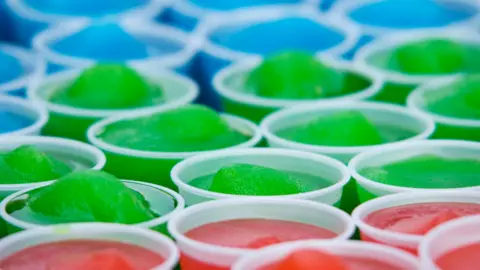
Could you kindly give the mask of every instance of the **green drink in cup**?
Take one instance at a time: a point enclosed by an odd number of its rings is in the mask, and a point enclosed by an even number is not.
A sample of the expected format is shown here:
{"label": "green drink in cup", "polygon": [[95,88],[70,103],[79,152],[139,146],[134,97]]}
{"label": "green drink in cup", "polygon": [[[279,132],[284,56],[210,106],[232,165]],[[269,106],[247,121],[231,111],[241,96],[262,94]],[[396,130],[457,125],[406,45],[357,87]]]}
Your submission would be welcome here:
{"label": "green drink in cup", "polygon": [[328,157],[312,153],[287,149],[255,148],[253,149],[238,149],[204,154],[191,157],[181,162],[174,167],[171,174],[173,181],[177,186],[181,195],[185,198],[187,205],[191,205],[210,200],[232,198],[278,197],[310,200],[332,205],[339,205],[343,187],[351,177],[345,165],[338,161]]}
{"label": "green drink in cup", "polygon": [[5,219],[9,234],[19,231],[36,227],[57,224],[84,222],[100,222],[128,224],[144,228],[149,228],[166,234],[166,224],[170,217],[184,208],[184,200],[176,193],[166,188],[148,183],[124,180],[120,180],[105,172],[90,170],[80,170],[67,175],[54,182],[17,192],[4,199],[0,205],[0,216]]}
{"label": "green drink in cup", "polygon": [[480,75],[475,74],[471,75],[461,75],[428,83],[414,90],[409,96],[407,102],[408,106],[431,117],[436,123],[436,129],[433,137],[441,139],[458,139],[476,141],[480,141]]}
{"label": "green drink in cup", "polygon": [[98,120],[111,116],[139,111],[151,111],[176,107],[193,102],[198,94],[198,86],[188,78],[165,70],[157,71],[152,68],[135,68],[119,64],[99,64],[85,69],[61,72],[44,77],[38,76],[30,85],[28,91],[28,97],[33,100],[45,105],[50,113],[49,121],[42,131],[43,134],[70,138],[85,141],[87,128]]}
{"label": "green drink in cup", "polygon": [[[364,151],[385,145],[393,145],[402,143],[406,141],[424,139],[429,137],[435,128],[432,120],[421,114],[396,105],[371,102],[353,102],[347,101],[343,102],[320,103],[294,107],[281,110],[266,117],[261,124],[261,129],[270,146],[312,152],[327,155],[346,163],[356,155]],[[359,203],[355,185],[355,181],[350,181],[344,189],[341,208],[349,212]]]}
{"label": "green drink in cup", "polygon": [[[73,171],[84,169],[92,169],[97,170],[102,169],[106,161],[105,155],[98,149],[87,144],[71,140],[51,137],[29,136],[20,136],[16,137],[4,137],[0,143],[0,170],[2,177],[0,181],[0,198],[1,200],[13,193],[40,185],[48,183],[61,177]],[[2,219],[0,219],[0,237],[6,235],[6,227]]]}
{"label": "green drink in cup", "polygon": [[480,65],[477,60],[480,56],[480,38],[477,33],[462,29],[442,29],[440,30],[421,30],[400,34],[390,35],[380,38],[359,50],[354,60],[361,68],[380,73],[386,81],[384,88],[373,98],[377,100],[401,104],[405,104],[407,97],[413,89],[424,83],[459,74],[480,72]]}
{"label": "green drink in cup", "polygon": [[282,108],[324,100],[358,100],[373,97],[381,88],[384,82],[376,73],[359,69],[355,65],[327,57],[317,58],[307,53],[289,51],[265,58],[261,61],[257,60],[247,61],[234,64],[218,72],[213,81],[216,90],[222,98],[224,108],[226,112],[242,116],[259,123],[267,114]]}
{"label": "green drink in cup", "polygon": [[400,144],[380,147],[360,154],[350,161],[349,167],[353,177],[357,182],[359,198],[363,202],[382,196],[395,193],[412,191],[459,190],[480,190],[480,143],[467,141],[455,140],[420,140],[407,142]]}
{"label": "green drink in cup", "polygon": [[258,128],[251,122],[235,116],[217,113],[209,108],[198,105],[187,105],[178,108],[160,111],[153,113],[140,113],[120,116],[103,120],[93,125],[88,132],[88,137],[91,143],[104,151],[107,156],[107,164],[105,170],[121,178],[145,181],[176,189],[170,178],[170,172],[175,164],[186,158],[203,153],[237,147],[241,148],[252,147],[258,144],[262,137]]}

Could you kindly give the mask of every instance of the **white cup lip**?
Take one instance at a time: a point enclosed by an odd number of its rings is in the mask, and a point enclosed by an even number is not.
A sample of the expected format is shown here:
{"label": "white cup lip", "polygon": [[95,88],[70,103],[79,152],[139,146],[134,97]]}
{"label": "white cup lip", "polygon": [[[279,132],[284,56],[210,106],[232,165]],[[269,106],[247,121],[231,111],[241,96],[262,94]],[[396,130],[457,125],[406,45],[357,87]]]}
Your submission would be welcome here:
{"label": "white cup lip", "polygon": [[[11,10],[20,15],[34,21],[50,24],[57,24],[69,20],[81,19],[82,20],[93,20],[97,17],[93,16],[89,16],[81,15],[80,16],[50,13],[45,13],[35,9],[29,6],[22,0],[6,0],[5,3]],[[163,6],[160,6],[157,0],[149,0],[148,2],[142,5],[135,7],[127,9],[118,13],[107,14],[99,17],[115,17],[138,16],[143,16],[147,15],[149,17],[153,16],[153,10],[157,11]]]}
{"label": "white cup lip", "polygon": [[[139,235],[143,237],[148,238],[162,244],[168,249],[170,254],[162,264],[152,269],[153,270],[169,270],[173,268],[179,259],[179,251],[173,241],[166,236],[156,232],[142,228],[120,224],[94,222],[90,223],[75,223],[55,225],[34,228],[34,229],[27,230],[8,236],[1,241],[0,246],[0,250],[6,250],[11,245],[18,242],[26,242],[30,239],[40,235],[63,234],[63,235],[76,232],[84,234],[86,239],[89,239],[92,231],[96,231],[96,234],[101,234],[103,233],[108,234],[114,231],[124,233],[130,233],[134,235]],[[91,232],[89,233],[85,234],[85,232]],[[67,239],[64,241],[68,241],[68,237]]]}
{"label": "white cup lip", "polygon": [[[351,12],[361,7],[362,7],[382,2],[382,0],[358,0],[356,1],[339,1],[333,6],[329,12],[340,21],[350,24],[354,25],[358,28],[361,29],[362,33],[374,36],[380,36],[394,32],[397,33],[407,31],[415,31],[415,29],[407,28],[399,28],[399,29],[382,26],[378,26],[366,24],[357,21],[353,19],[349,16]],[[439,28],[458,27],[465,26],[472,22],[478,20],[479,16],[477,15],[472,15],[471,17],[442,26]],[[475,7],[471,2],[471,0],[442,0],[448,2],[452,2],[467,5],[473,8]],[[430,26],[422,29],[430,29],[427,31],[438,29],[439,27]]]}
{"label": "white cup lip", "polygon": [[368,58],[372,55],[380,51],[391,49],[414,42],[422,41],[437,38],[443,38],[457,41],[465,43],[480,44],[480,36],[470,29],[458,27],[459,28],[447,28],[420,30],[413,30],[401,33],[389,34],[383,36],[360,48],[356,54],[353,61],[360,67],[366,69],[372,69],[383,76],[386,81],[391,82],[408,85],[412,84],[416,85],[461,74],[459,73],[436,75],[421,75],[407,74],[397,71],[392,71],[369,64]]}
{"label": "white cup lip", "polygon": [[343,221],[346,225],[345,231],[337,235],[333,240],[345,240],[350,238],[353,234],[355,230],[355,226],[348,214],[337,208],[326,204],[305,200],[278,198],[258,198],[236,198],[210,201],[194,205],[187,208],[170,219],[168,223],[168,230],[172,237],[178,242],[186,243],[185,245],[193,246],[205,252],[212,253],[221,253],[230,256],[241,256],[251,251],[250,249],[219,246],[205,243],[188,238],[183,233],[178,230],[178,226],[190,215],[209,210],[209,209],[228,208],[234,209],[235,205],[250,205],[253,207],[260,204],[275,205],[275,204],[284,205],[310,206],[329,213],[336,216]]}
{"label": "white cup lip", "polygon": [[[71,148],[73,153],[77,153],[80,151],[88,152],[95,157],[94,166],[89,169],[96,170],[101,170],[105,166],[106,162],[106,158],[103,152],[97,148],[88,144],[79,141],[63,138],[58,137],[38,136],[30,136],[13,136],[2,138],[0,145],[0,149],[4,148],[3,145],[15,145],[20,144],[24,145],[33,144],[52,145],[60,147],[67,149]],[[0,184],[0,191],[17,191],[26,189],[52,182],[53,180],[38,182],[34,183],[20,184]]]}
{"label": "white cup lip", "polygon": [[249,72],[261,63],[261,59],[256,58],[245,61],[236,62],[221,70],[214,76],[213,83],[215,90],[222,96],[239,103],[252,105],[264,108],[280,108],[289,107],[297,105],[329,100],[331,101],[365,99],[373,96],[379,92],[384,84],[383,79],[379,73],[375,72],[371,69],[362,69],[358,68],[357,64],[344,61],[331,57],[321,56],[317,58],[328,66],[339,70],[355,74],[365,78],[371,82],[369,86],[354,93],[334,97],[310,99],[305,100],[297,99],[282,99],[263,97],[237,91],[225,84],[226,79],[233,75]]}
{"label": "white cup lip", "polygon": [[438,189],[434,189],[416,188],[395,186],[381,183],[371,180],[361,175],[357,170],[361,162],[370,158],[375,157],[381,154],[385,155],[392,152],[401,151],[410,148],[422,148],[426,146],[433,147],[449,146],[450,147],[458,146],[464,148],[476,149],[480,151],[480,143],[471,141],[459,140],[440,140],[436,139],[434,140],[421,140],[405,142],[397,144],[378,147],[361,153],[350,160],[348,167],[352,176],[360,185],[371,186],[377,189],[385,190],[390,193],[394,193],[418,191],[434,192],[445,191],[469,191],[476,190],[477,187],[450,188]]}
{"label": "white cup lip", "polygon": [[52,102],[42,97],[38,93],[46,83],[68,81],[73,79],[86,69],[95,65],[91,65],[86,67],[63,71],[47,76],[43,79],[40,77],[30,80],[27,92],[27,97],[31,100],[42,105],[52,112],[73,117],[92,118],[105,118],[116,115],[127,114],[134,112],[152,112],[161,109],[175,108],[182,105],[193,102],[198,96],[200,91],[198,85],[191,79],[183,75],[164,69],[158,70],[154,72],[150,71],[145,67],[131,67],[138,71],[142,77],[155,77],[160,80],[172,80],[179,84],[183,84],[187,90],[185,95],[177,99],[154,105],[131,109],[121,109],[117,110],[103,109],[91,109],[79,108],[67,105]]}
{"label": "white cup lip", "polygon": [[[143,222],[134,224],[128,224],[131,226],[145,228],[151,228],[163,224],[167,223],[172,217],[181,212],[185,207],[185,202],[183,198],[176,192],[165,187],[145,182],[138,181],[132,180],[120,180],[124,183],[138,184],[150,187],[161,191],[167,194],[173,198],[177,203],[174,209],[166,214],[148,221]],[[0,217],[4,219],[7,223],[11,224],[16,227],[24,229],[30,229],[40,227],[45,227],[45,225],[32,223],[21,220],[14,217],[8,213],[6,209],[8,204],[11,200],[16,198],[31,191],[42,188],[46,186],[50,185],[55,181],[48,181],[28,189],[20,190],[8,196],[0,202]]]}
{"label": "white cup lip", "polygon": [[425,270],[440,270],[440,269],[433,260],[429,250],[431,242],[435,239],[447,233],[452,230],[473,224],[480,224],[480,216],[469,216],[456,219],[447,222],[437,227],[429,232],[425,237],[421,243],[419,249],[419,253],[420,261]]}
{"label": "white cup lip", "polygon": [[[264,266],[274,262],[274,260],[266,259],[264,258],[272,258],[268,255],[278,256],[279,254],[286,255],[291,252],[298,250],[308,249],[327,250],[333,249],[346,251],[345,250],[358,255],[362,253],[369,252],[373,254],[381,253],[385,255],[389,255],[394,256],[405,263],[408,263],[412,268],[405,268],[407,269],[414,270],[421,269],[417,258],[405,251],[397,249],[392,247],[379,244],[354,240],[341,241],[329,240],[304,240],[294,242],[284,243],[263,248],[255,252],[252,252],[243,256],[233,265],[232,270],[246,270],[249,265],[251,268],[252,261],[260,261],[263,263],[256,266]],[[337,254],[337,252],[333,252],[333,254]]]}
{"label": "white cup lip", "polygon": [[[234,50],[228,48],[214,43],[208,39],[211,32],[219,28],[232,25],[249,25],[253,23],[263,23],[271,21],[275,21],[284,18],[294,18],[298,17],[314,21],[322,26],[336,31],[344,36],[344,40],[340,43],[330,48],[316,52],[320,55],[341,55],[354,47],[360,37],[360,33],[358,29],[354,27],[348,26],[339,21],[335,18],[316,11],[309,4],[296,9],[289,7],[282,6],[249,8],[241,9],[206,19],[197,26],[196,32],[205,39],[203,49],[206,53],[225,60],[236,61],[249,58],[260,58],[262,55]],[[229,22],[226,26],[225,22]]]}
{"label": "white cup lip", "polygon": [[243,118],[227,114],[220,114],[222,118],[232,120],[238,122],[247,127],[252,132],[252,136],[244,142],[226,148],[201,151],[183,152],[162,152],[139,150],[131,149],[115,145],[104,141],[98,138],[97,134],[108,125],[121,121],[138,118],[150,115],[153,113],[161,113],[173,109],[172,107],[167,109],[157,110],[154,112],[136,112],[128,114],[113,116],[99,121],[88,128],[87,135],[88,141],[93,145],[103,150],[120,155],[152,159],[183,159],[195,155],[218,151],[224,151],[233,148],[243,148],[252,147],[258,144],[263,137],[259,128],[252,122]]}
{"label": "white cup lip", "polygon": [[0,50],[8,55],[13,57],[20,62],[22,66],[26,66],[30,71],[23,70],[21,75],[7,82],[0,84],[0,93],[5,93],[26,87],[28,83],[36,73],[44,72],[43,70],[44,66],[40,57],[36,54],[30,51],[20,47],[6,43],[0,43]]}
{"label": "white cup lip", "polygon": [[394,242],[398,241],[407,242],[417,245],[424,239],[424,236],[385,230],[368,224],[364,220],[368,215],[380,210],[389,208],[391,207],[381,207],[381,205],[389,205],[394,204],[397,206],[404,206],[419,203],[438,203],[461,202],[459,199],[455,200],[457,198],[465,197],[465,203],[469,199],[466,197],[478,197],[480,203],[480,192],[476,191],[461,191],[449,190],[445,191],[439,190],[434,192],[424,191],[418,191],[397,193],[376,198],[366,202],[357,207],[352,213],[352,219],[359,230],[366,233],[370,237],[380,241],[386,244],[390,241]]}
{"label": "white cup lip", "polygon": [[[283,146],[283,147],[313,152],[328,154],[357,154],[367,150],[390,145],[402,144],[408,141],[413,141],[428,138],[434,132],[435,124],[431,119],[420,113],[408,109],[401,106],[387,103],[364,101],[348,101],[334,101],[330,102],[322,101],[310,104],[300,105],[280,110],[269,115],[261,121],[260,128],[264,136],[268,141],[272,141]],[[288,116],[312,111],[327,111],[334,108],[357,109],[359,110],[372,108],[382,110],[394,112],[399,114],[408,115],[422,123],[425,127],[424,131],[414,136],[400,141],[377,145],[348,147],[312,145],[296,142],[281,138],[271,130],[271,126]]]}
{"label": "white cup lip", "polygon": [[[302,151],[288,149],[274,148],[240,148],[223,151],[213,152],[193,156],[182,161],[174,166],[171,172],[171,178],[174,183],[180,190],[184,190],[196,195],[208,198],[217,199],[242,198],[274,198],[297,199],[309,199],[328,194],[341,189],[347,184],[350,178],[350,174],[348,169],[344,164],[337,160],[323,155]],[[254,196],[227,194],[205,190],[193,186],[181,179],[179,175],[183,170],[209,160],[209,159],[221,157],[243,156],[245,155],[255,155],[269,157],[281,156],[302,159],[307,158],[319,163],[330,166],[339,171],[342,176],[339,180],[328,187],[313,191],[290,195],[268,196]]]}
{"label": "white cup lip", "polygon": [[48,111],[41,105],[28,100],[23,99],[16,97],[10,96],[6,96],[0,95],[0,104],[10,104],[15,106],[32,112],[36,114],[36,118],[31,125],[20,129],[9,132],[3,133],[0,134],[0,138],[3,138],[7,136],[16,136],[33,134],[39,132],[47,122],[49,117]]}
{"label": "white cup lip", "polygon": [[436,123],[440,123],[451,126],[472,127],[476,128],[480,128],[480,120],[476,119],[472,119],[460,118],[448,116],[441,115],[437,113],[431,112],[425,106],[425,102],[424,98],[426,93],[435,91],[440,87],[446,87],[451,86],[455,83],[462,80],[466,75],[457,75],[452,77],[451,77],[429,82],[419,86],[414,91],[410,93],[407,99],[407,106],[412,109],[424,114],[433,119]]}
{"label": "white cup lip", "polygon": [[[168,55],[156,56],[152,56],[142,59],[131,60],[127,59],[122,62],[134,66],[153,65],[171,68],[175,68],[183,65],[189,61],[197,52],[202,41],[200,37],[196,35],[190,36],[185,32],[170,26],[158,24],[148,20],[139,20],[135,17],[131,18],[125,18],[114,22],[119,26],[129,32],[139,32],[151,36],[162,36],[167,39],[180,43],[185,47],[178,52],[172,53]],[[55,42],[86,29],[91,26],[103,22],[94,20],[82,19],[68,21],[60,25],[56,25],[41,32],[34,37],[32,41],[32,47],[45,59],[56,64],[72,67],[86,67],[99,62],[94,59],[65,55],[50,48],[50,43]]]}

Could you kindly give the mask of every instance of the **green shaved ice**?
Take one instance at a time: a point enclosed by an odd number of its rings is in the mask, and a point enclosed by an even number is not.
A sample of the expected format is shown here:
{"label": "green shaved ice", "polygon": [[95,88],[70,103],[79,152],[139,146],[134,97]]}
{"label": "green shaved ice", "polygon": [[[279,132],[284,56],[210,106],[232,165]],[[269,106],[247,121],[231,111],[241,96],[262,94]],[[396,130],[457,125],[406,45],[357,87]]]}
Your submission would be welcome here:
{"label": "green shaved ice", "polygon": [[215,192],[239,195],[262,196],[287,195],[300,193],[310,191],[309,188],[305,186],[302,180],[288,173],[265,167],[256,165],[242,164],[234,164],[220,169],[213,178],[213,180],[209,190]]}
{"label": "green shaved ice", "polygon": [[155,215],[150,211],[148,203],[140,194],[128,188],[119,180],[113,176],[104,172],[88,170],[74,172],[39,190],[31,194],[27,200],[27,205],[33,213],[65,222],[104,222],[130,224],[144,222],[155,218]]}
{"label": "green shaved ice", "polygon": [[146,80],[135,70],[124,65],[118,64],[99,64],[86,70],[66,88],[59,91],[52,96],[51,101],[56,103],[65,104],[70,106],[88,109],[127,109],[148,106],[162,102],[162,89],[152,84]]}
{"label": "green shaved ice", "polygon": [[7,184],[16,184],[31,183],[52,180],[56,179],[71,172],[72,168],[68,165],[40,151],[35,146],[25,145],[17,148],[10,152],[0,156],[0,173],[3,179],[2,183]]}
{"label": "green shaved ice", "polygon": [[286,139],[307,144],[331,146],[361,146],[374,145],[383,143],[382,137],[378,128],[372,123],[359,111],[347,111],[335,113],[327,116],[326,115],[311,121],[304,126],[287,129],[278,132],[279,136]]}
{"label": "green shaved ice", "polygon": [[246,86],[260,96],[272,98],[295,99],[311,99],[341,95],[344,84],[344,74],[324,65],[311,55],[307,53],[299,52],[285,52],[265,59],[262,63],[249,74],[246,82]]}

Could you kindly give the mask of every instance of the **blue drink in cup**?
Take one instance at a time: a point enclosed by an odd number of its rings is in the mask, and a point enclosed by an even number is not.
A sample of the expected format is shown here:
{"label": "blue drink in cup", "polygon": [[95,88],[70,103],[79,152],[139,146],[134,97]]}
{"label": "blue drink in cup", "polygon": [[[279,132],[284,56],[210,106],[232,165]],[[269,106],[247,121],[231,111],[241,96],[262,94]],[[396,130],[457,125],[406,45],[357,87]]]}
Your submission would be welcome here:
{"label": "blue drink in cup", "polygon": [[140,17],[142,18],[153,17],[160,7],[157,0],[104,0],[100,1],[92,0],[77,0],[73,1],[55,0],[46,0],[42,1],[34,0],[5,0],[5,4],[8,8],[10,14],[12,30],[12,34],[15,41],[25,46],[30,46],[33,38],[36,34],[52,25],[62,24],[67,21],[78,19],[89,20],[105,17],[108,17],[117,19],[125,17]]}

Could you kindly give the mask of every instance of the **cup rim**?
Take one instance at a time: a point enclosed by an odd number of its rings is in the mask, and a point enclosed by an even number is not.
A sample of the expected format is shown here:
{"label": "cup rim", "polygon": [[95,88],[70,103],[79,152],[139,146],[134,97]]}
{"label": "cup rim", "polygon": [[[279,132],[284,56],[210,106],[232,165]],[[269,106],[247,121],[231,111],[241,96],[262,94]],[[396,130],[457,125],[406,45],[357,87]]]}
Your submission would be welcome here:
{"label": "cup rim", "polygon": [[[428,138],[434,132],[435,124],[432,120],[424,115],[401,106],[387,103],[363,101],[352,101],[342,101],[328,102],[322,101],[310,104],[300,105],[280,110],[269,115],[262,120],[260,127],[265,138],[269,141],[274,141],[275,143],[283,145],[283,147],[302,150],[312,152],[328,154],[355,154],[372,149],[389,145],[393,145],[402,144],[408,141],[413,141]],[[336,108],[355,109],[360,110],[369,108],[394,112],[398,114],[407,115],[420,122],[425,126],[424,130],[420,133],[404,140],[377,145],[348,147],[336,146],[331,146],[313,145],[292,141],[279,137],[276,133],[271,130],[271,126],[288,116],[306,112],[316,111],[320,112]]]}
{"label": "cup rim", "polygon": [[[106,162],[106,158],[103,152],[97,148],[88,144],[78,141],[70,139],[57,137],[39,136],[25,135],[27,136],[14,136],[3,138],[0,144],[0,149],[3,149],[2,145],[12,145],[21,144],[23,145],[30,144],[53,145],[61,147],[66,149],[71,148],[72,152],[78,153],[81,151],[88,152],[95,157],[94,166],[89,169],[96,170],[101,170],[105,166]],[[50,183],[55,180],[49,180],[47,181],[37,182],[33,183],[19,184],[0,184],[0,191],[16,191],[21,190],[48,183]]]}
{"label": "cup rim", "polygon": [[[91,223],[74,223],[64,224],[45,226],[23,231],[12,235],[10,235],[3,239],[0,245],[0,249],[7,249],[8,246],[18,242],[27,242],[27,240],[40,235],[46,235],[55,234],[61,231],[63,235],[78,232],[88,232],[95,231],[99,234],[105,233],[107,234],[115,231],[128,234],[139,235],[155,241],[164,246],[169,250],[170,256],[168,256],[162,264],[152,269],[153,270],[165,270],[172,269],[179,259],[179,251],[174,242],[164,235],[153,231],[137,227],[129,226],[122,224],[93,222]],[[49,244],[54,242],[45,242]],[[68,241],[69,239],[63,240]]]}
{"label": "cup rim", "polygon": [[221,253],[230,256],[241,256],[251,251],[250,249],[219,246],[202,242],[188,238],[183,233],[178,230],[178,227],[188,216],[214,208],[218,208],[235,207],[235,205],[251,205],[253,206],[261,204],[273,205],[277,204],[282,205],[288,204],[298,206],[307,206],[314,207],[322,211],[328,212],[340,219],[346,224],[344,232],[338,234],[333,240],[342,240],[350,238],[353,234],[355,230],[355,226],[348,214],[337,208],[329,205],[306,200],[278,198],[236,198],[232,199],[226,199],[209,201],[191,206],[174,216],[168,223],[168,231],[177,242],[181,242],[189,246],[195,246],[196,248],[209,253]]}
{"label": "cup rim", "polygon": [[419,249],[419,255],[422,266],[429,270],[441,270],[439,268],[431,257],[429,249],[431,242],[436,238],[452,230],[465,225],[476,224],[480,224],[480,216],[467,216],[469,217],[464,217],[452,220],[445,223],[437,227],[429,232],[421,243]]}
{"label": "cup rim", "polygon": [[369,86],[351,94],[325,98],[307,99],[282,99],[263,97],[237,91],[226,85],[225,80],[234,75],[244,73],[250,71],[261,63],[263,58],[256,59],[256,58],[245,61],[236,62],[219,71],[213,78],[213,84],[215,89],[221,96],[239,103],[251,105],[264,108],[280,108],[289,107],[301,104],[306,104],[323,101],[332,101],[364,99],[371,97],[378,93],[384,84],[383,79],[378,73],[369,68],[365,70],[358,68],[357,64],[325,56],[321,56],[316,58],[331,68],[355,74],[357,76],[366,78],[369,82]]}
{"label": "cup rim", "polygon": [[431,112],[424,105],[424,97],[427,92],[432,92],[440,87],[445,87],[452,86],[457,82],[461,81],[467,75],[457,75],[455,76],[425,83],[416,88],[415,90],[410,93],[407,99],[407,106],[412,109],[424,114],[433,119],[436,123],[440,123],[451,126],[472,127],[480,127],[480,119],[471,119],[461,118],[449,116],[445,116],[437,113]]}
{"label": "cup rim", "polygon": [[289,7],[263,7],[242,9],[216,16],[206,19],[198,25],[196,31],[199,35],[204,37],[204,41],[203,51],[218,58],[226,60],[235,61],[251,58],[261,58],[259,54],[244,52],[231,49],[221,45],[216,44],[209,40],[209,34],[213,31],[226,26],[225,21],[229,22],[228,25],[249,25],[253,23],[263,23],[271,21],[275,21],[284,18],[293,18],[298,17],[312,21],[322,26],[336,31],[344,37],[344,40],[338,44],[330,48],[318,51],[317,54],[322,55],[340,55],[346,52],[355,46],[360,37],[360,33],[358,29],[354,27],[349,27],[335,18],[316,11],[307,5],[296,10]]}
{"label": "cup rim", "polygon": [[[338,18],[338,20],[349,24],[352,24],[359,28],[364,33],[375,36],[381,36],[392,32],[397,33],[404,31],[415,31],[415,29],[407,28],[394,28],[376,25],[371,25],[366,23],[362,23],[357,21],[353,19],[349,16],[351,12],[357,9],[366,6],[373,5],[383,1],[381,0],[362,0],[358,1],[339,1],[337,4],[333,5],[330,11],[332,15]],[[480,16],[474,14],[470,17],[466,18],[462,20],[456,21],[440,27],[440,28],[460,27],[464,26],[473,21],[479,20]],[[473,6],[470,0],[445,0],[448,2],[453,2],[461,4],[475,8],[475,4]],[[429,27],[421,27],[424,29],[432,29],[434,30],[439,28],[439,27],[431,26]]]}
{"label": "cup rim", "polygon": [[[93,20],[97,17],[93,16],[83,15],[70,15],[51,13],[47,13],[37,10],[32,7],[28,6],[23,0],[6,0],[5,2],[8,7],[16,13],[31,20],[32,20],[49,24],[54,23],[58,23],[58,21],[73,20],[79,19],[82,20]],[[99,17],[107,17],[117,16],[121,17],[132,16],[138,16],[147,15],[149,18],[155,14],[152,10],[159,11],[163,6],[159,4],[157,0],[151,0],[139,6],[123,10],[117,13],[107,14]]]}
{"label": "cup rim", "polygon": [[32,121],[33,123],[23,128],[8,132],[2,133],[0,134],[0,138],[4,138],[7,136],[16,136],[33,134],[39,132],[42,127],[47,123],[49,116],[48,111],[41,105],[34,102],[16,97],[10,96],[0,96],[0,104],[3,103],[10,104],[16,107],[19,107],[25,110],[31,111],[32,113],[36,114],[36,118]]}
{"label": "cup rim", "polygon": [[474,44],[480,44],[480,37],[470,29],[466,28],[442,28],[440,29],[414,30],[402,33],[388,34],[377,39],[359,49],[353,60],[360,67],[364,69],[373,70],[382,75],[387,82],[392,82],[400,84],[413,84],[415,85],[427,82],[450,77],[461,74],[461,72],[449,74],[425,75],[421,75],[409,74],[397,71],[390,70],[372,65],[369,63],[368,58],[380,51],[390,50],[414,42],[423,41],[436,38],[442,38],[457,41],[465,44],[469,43]]}
{"label": "cup rim", "polygon": [[[114,22],[120,27],[128,32],[138,32],[146,34],[150,36],[159,36],[182,44],[183,48],[178,52],[172,54],[160,56],[151,56],[141,59],[127,59],[122,61],[129,65],[136,66],[147,66],[151,65],[160,66],[168,68],[175,68],[183,65],[191,59],[197,52],[201,44],[202,39],[197,35],[190,36],[186,33],[173,27],[154,23],[150,21],[139,21],[134,18],[125,18]],[[86,67],[99,62],[94,59],[75,56],[65,55],[54,50],[49,47],[51,42],[56,42],[84,30],[93,25],[100,24],[103,22],[99,21],[84,19],[78,19],[65,22],[61,25],[57,25],[40,32],[32,39],[32,46],[43,58],[48,60],[53,63],[70,67]]]}
{"label": "cup rim", "polygon": [[77,117],[90,118],[104,118],[116,115],[125,114],[129,114],[133,112],[154,112],[160,109],[164,109],[175,108],[182,105],[193,102],[199,94],[199,88],[197,84],[187,77],[165,69],[161,69],[160,72],[153,72],[149,71],[145,68],[135,67],[129,66],[138,72],[143,78],[148,77],[155,77],[160,80],[172,80],[184,85],[186,89],[185,95],[175,100],[167,101],[163,103],[138,108],[113,110],[111,109],[93,109],[79,108],[68,105],[55,103],[45,98],[41,97],[38,93],[44,85],[54,82],[61,82],[74,80],[77,77],[85,70],[96,65],[91,65],[87,67],[67,70],[46,76],[44,79],[37,78],[29,81],[27,92],[27,97],[31,100],[44,106],[51,112],[64,115]]}
{"label": "cup rim", "polygon": [[[146,228],[150,228],[158,226],[166,223],[174,216],[183,211],[185,207],[185,202],[183,198],[177,193],[165,187],[145,182],[138,181],[132,180],[120,180],[124,183],[128,183],[142,185],[150,187],[150,188],[159,190],[171,196],[177,203],[174,209],[166,214],[156,218],[147,221],[128,225],[135,227]],[[28,222],[18,219],[11,215],[6,211],[6,207],[11,200],[17,198],[17,197],[37,189],[43,188],[54,183],[55,181],[49,181],[39,185],[26,189],[20,190],[8,196],[0,202],[0,217],[4,219],[8,223],[14,226],[25,230],[40,227],[45,227],[45,225]]]}
{"label": "cup rim", "polygon": [[[476,191],[456,191],[452,190],[444,191],[439,190],[435,192],[421,191],[405,192],[397,193],[376,198],[366,202],[360,205],[353,211],[351,216],[354,222],[361,232],[366,232],[368,236],[373,238],[386,244],[385,242],[397,242],[399,241],[419,245],[422,240],[426,236],[385,230],[371,225],[364,221],[367,216],[381,210],[399,206],[405,206],[420,203],[440,203],[461,202],[461,200],[452,200],[460,197],[478,197],[480,202],[480,192]],[[388,207],[381,207],[381,205],[388,205]],[[395,204],[395,206],[390,206],[391,204]]]}
{"label": "cup rim", "polygon": [[[135,112],[127,115],[118,115],[103,119],[90,126],[87,132],[87,137],[89,142],[102,150],[121,155],[139,158],[158,159],[183,159],[192,156],[212,152],[230,150],[228,149],[237,148],[252,147],[258,144],[263,137],[259,128],[252,122],[246,119],[236,116],[222,113],[220,114],[222,118],[232,120],[240,123],[252,131],[252,136],[247,140],[239,144],[220,149],[215,149],[202,151],[182,152],[161,152],[153,151],[137,150],[119,146],[103,141],[97,137],[97,133],[109,125],[121,121],[144,117],[152,114],[152,112]],[[157,110],[153,113],[161,113],[172,109],[173,108],[167,109]]]}
{"label": "cup rim", "polygon": [[260,260],[260,259],[264,262],[261,266],[265,266],[275,261],[266,260],[264,259],[270,257],[266,255],[279,254],[286,255],[291,252],[298,250],[307,249],[325,250],[332,249],[345,250],[349,249],[357,255],[360,254],[360,249],[373,254],[382,253],[394,256],[404,262],[408,262],[411,266],[415,266],[415,270],[419,265],[418,260],[412,255],[402,250],[396,248],[375,243],[372,243],[355,240],[340,241],[330,240],[302,240],[304,241],[299,241],[287,243],[283,243],[263,248],[258,251],[247,254],[243,256],[233,265],[232,270],[245,270],[248,265],[253,261]]}
{"label": "cup rim", "polygon": [[378,181],[371,180],[361,175],[357,170],[361,162],[370,158],[378,156],[380,154],[387,154],[392,152],[403,151],[409,148],[421,148],[426,146],[433,147],[449,146],[451,147],[458,146],[464,148],[475,149],[480,151],[480,143],[471,141],[459,140],[421,140],[405,142],[400,144],[391,145],[379,147],[360,153],[350,160],[348,167],[353,178],[361,185],[371,186],[377,189],[385,190],[390,193],[394,193],[418,191],[434,192],[445,191],[469,191],[474,190],[478,187],[448,188],[444,188],[440,189],[436,188],[429,189],[425,188],[417,188],[396,186],[377,182]]}
{"label": "cup rim", "polygon": [[[343,188],[350,181],[350,173],[347,167],[339,161],[330,157],[318,154],[307,152],[288,149],[274,148],[239,148],[226,151],[222,151],[207,153],[190,157],[180,162],[173,167],[170,176],[175,185],[180,189],[196,195],[211,199],[247,198],[274,198],[297,199],[309,199],[320,196],[323,196]],[[340,180],[325,188],[303,193],[287,195],[265,196],[240,195],[219,193],[198,188],[191,185],[180,178],[181,172],[192,166],[196,166],[213,158],[226,157],[237,157],[246,155],[269,156],[273,157],[280,156],[289,157],[297,159],[302,159],[307,158],[318,163],[329,166],[339,171],[342,176]]]}
{"label": "cup rim", "polygon": [[34,75],[44,71],[45,65],[43,65],[40,57],[36,54],[30,51],[20,47],[6,43],[0,43],[0,51],[1,51],[10,56],[13,57],[24,66],[28,66],[31,70],[28,72],[23,71],[21,75],[11,80],[4,83],[0,84],[0,93],[7,93],[22,88],[26,87],[29,81]]}

